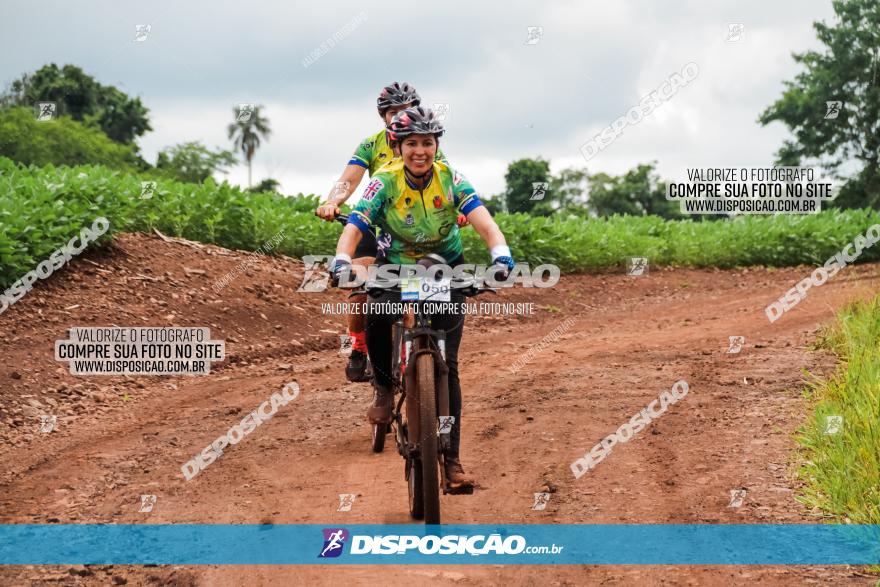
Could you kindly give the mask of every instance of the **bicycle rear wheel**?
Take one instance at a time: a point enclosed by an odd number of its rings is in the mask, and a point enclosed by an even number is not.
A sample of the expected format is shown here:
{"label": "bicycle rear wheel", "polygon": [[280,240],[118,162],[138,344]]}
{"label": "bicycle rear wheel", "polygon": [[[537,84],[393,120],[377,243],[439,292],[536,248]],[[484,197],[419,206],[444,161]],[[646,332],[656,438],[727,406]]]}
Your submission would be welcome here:
{"label": "bicycle rear wheel", "polygon": [[435,381],[434,356],[426,353],[418,355],[417,364],[417,371],[418,393],[420,406],[420,455],[414,471],[420,473],[424,508],[424,519],[426,524],[440,524],[440,493],[438,443]]}

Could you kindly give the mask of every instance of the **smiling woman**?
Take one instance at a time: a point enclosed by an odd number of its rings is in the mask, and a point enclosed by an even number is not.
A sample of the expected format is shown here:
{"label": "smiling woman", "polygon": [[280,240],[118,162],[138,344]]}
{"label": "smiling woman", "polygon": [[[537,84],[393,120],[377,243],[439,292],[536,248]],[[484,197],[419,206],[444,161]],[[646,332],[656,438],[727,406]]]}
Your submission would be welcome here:
{"label": "smiling woman", "polygon": [[[392,148],[399,145],[401,157],[386,165],[375,175],[351,215],[337,246],[337,253],[331,265],[334,286],[351,267],[352,257],[361,238],[377,224],[390,239],[375,259],[378,266],[422,263],[430,258],[454,268],[464,263],[463,250],[458,222],[458,214],[465,215],[490,252],[494,264],[506,270],[503,281],[515,266],[504,236],[468,181],[444,162],[435,160],[439,138],[445,131],[432,110],[416,106],[402,111],[394,117],[387,132]],[[367,348],[374,371],[375,400],[367,415],[372,424],[381,426],[391,423],[393,398],[392,357],[392,326],[400,317],[399,313],[383,312],[378,309],[401,301],[401,291],[386,290],[371,303],[367,319]],[[474,480],[466,475],[459,460],[459,449],[462,400],[458,372],[458,350],[461,340],[465,316],[461,309],[450,313],[433,315],[433,327],[446,331],[445,360],[448,368],[449,410],[453,420],[450,449],[444,460],[446,478],[450,485],[460,488],[473,486]],[[456,309],[463,306],[463,293],[453,291],[452,300]]]}
{"label": "smiling woman", "polygon": [[[833,356],[809,352],[807,340],[848,299],[880,290],[880,1],[831,0],[708,2],[511,2],[501,6],[464,0],[399,4],[212,0],[135,2],[3,1],[0,31],[0,586],[67,582],[103,584],[252,584],[429,583],[427,576],[480,584],[844,584],[869,582],[861,563],[880,564],[879,539],[846,554],[828,534],[801,535],[821,511],[852,527],[880,522],[880,300],[845,311],[827,343],[842,365],[807,400],[792,391],[805,370],[828,375]],[[792,455],[792,435],[811,409],[803,431],[804,455]],[[329,260],[335,277],[353,276],[347,291],[330,288]],[[409,509],[393,477],[405,472]],[[786,537],[770,538],[766,526],[784,526]],[[407,513],[434,528],[407,527]],[[72,543],[68,531],[97,537]]]}

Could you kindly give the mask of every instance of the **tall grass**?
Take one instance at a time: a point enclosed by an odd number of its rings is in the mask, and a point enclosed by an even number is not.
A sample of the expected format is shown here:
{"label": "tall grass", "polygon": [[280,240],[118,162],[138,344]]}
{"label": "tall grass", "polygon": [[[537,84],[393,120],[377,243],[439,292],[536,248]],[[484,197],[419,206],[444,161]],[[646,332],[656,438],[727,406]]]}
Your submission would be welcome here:
{"label": "tall grass", "polygon": [[[864,524],[880,524],[880,295],[869,302],[856,301],[839,312],[837,323],[825,332],[818,346],[832,350],[841,361],[837,370],[829,379],[812,382],[807,393],[816,403],[813,415],[800,431],[798,439],[806,458],[798,473],[806,484],[801,500],[810,507],[818,507],[841,520]],[[828,418],[832,416],[843,416],[840,432],[829,434]]]}

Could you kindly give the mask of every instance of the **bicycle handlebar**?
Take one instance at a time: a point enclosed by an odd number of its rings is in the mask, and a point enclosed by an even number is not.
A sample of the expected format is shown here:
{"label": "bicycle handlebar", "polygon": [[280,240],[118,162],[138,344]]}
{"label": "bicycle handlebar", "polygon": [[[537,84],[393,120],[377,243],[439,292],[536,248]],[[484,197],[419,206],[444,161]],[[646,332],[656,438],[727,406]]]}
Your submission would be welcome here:
{"label": "bicycle handlebar", "polygon": [[[467,297],[473,297],[485,293],[493,293],[497,294],[497,289],[493,288],[478,288],[473,285],[463,287],[451,287],[450,291],[456,291]],[[368,287],[364,284],[356,289],[355,287],[349,295],[351,296],[359,294],[366,293],[372,297],[375,297],[386,291],[390,291],[393,288],[399,285],[395,284],[389,287]],[[349,215],[345,214],[339,214],[335,217],[335,221],[339,222],[344,225],[348,224]]]}
{"label": "bicycle handlebar", "polygon": [[[498,294],[498,289],[489,287],[477,287],[473,285],[463,287],[450,288],[450,294],[454,292],[460,293],[466,297],[473,297],[485,293],[489,293]],[[377,297],[385,292],[392,291],[400,284],[391,285],[387,287],[378,287],[380,286],[368,287],[364,284],[352,290],[349,296],[366,293],[372,297]],[[431,301],[429,300],[417,300],[420,301]]]}

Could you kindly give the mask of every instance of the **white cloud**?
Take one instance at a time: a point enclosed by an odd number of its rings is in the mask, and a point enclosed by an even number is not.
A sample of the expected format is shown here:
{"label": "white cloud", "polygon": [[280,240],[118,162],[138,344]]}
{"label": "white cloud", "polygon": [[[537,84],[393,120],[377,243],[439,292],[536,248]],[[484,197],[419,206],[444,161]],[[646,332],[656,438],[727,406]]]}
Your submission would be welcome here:
{"label": "white cloud", "polygon": [[[154,130],[139,141],[150,162],[161,147],[192,140],[230,149],[225,130],[235,101],[263,103],[274,134],[255,156],[254,182],[270,176],[280,180],[286,192],[327,193],[359,140],[381,128],[373,103],[380,87],[394,80],[408,80],[418,87],[426,103],[450,102],[451,111],[442,145],[449,158],[485,194],[502,192],[507,162],[520,158],[541,156],[552,161],[554,170],[570,165],[585,166],[578,147],[690,60],[700,64],[700,77],[642,123],[626,129],[625,134],[588,164],[589,170],[620,173],[642,162],[657,160],[663,175],[672,176],[691,165],[757,165],[769,163],[787,133],[779,124],[763,129],[755,119],[781,92],[783,82],[798,71],[789,53],[818,46],[810,23],[833,16],[829,0],[809,0],[795,4],[748,0],[708,3],[695,0],[659,4],[633,1],[486,4],[453,0],[395,8],[349,1],[330,4],[216,1],[127,3],[99,0],[85,8],[56,0],[42,2],[39,11],[23,0],[12,0],[5,5],[0,38],[16,51],[0,51],[0,67],[5,83],[48,62],[77,64],[104,83],[116,84],[148,105]],[[368,19],[310,68],[302,68],[302,58],[363,11]],[[741,43],[725,43],[728,23],[744,23],[745,33]],[[151,37],[144,43],[133,43],[134,24],[151,23]],[[545,34],[537,45],[525,45],[527,26],[542,26]],[[246,182],[246,169],[240,165],[227,177],[234,182]]]}

